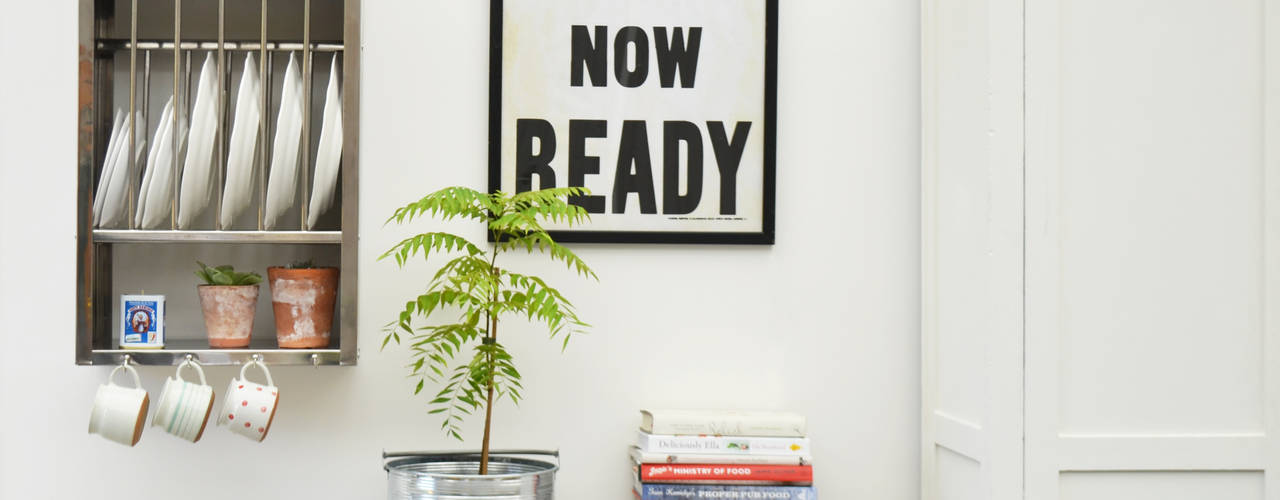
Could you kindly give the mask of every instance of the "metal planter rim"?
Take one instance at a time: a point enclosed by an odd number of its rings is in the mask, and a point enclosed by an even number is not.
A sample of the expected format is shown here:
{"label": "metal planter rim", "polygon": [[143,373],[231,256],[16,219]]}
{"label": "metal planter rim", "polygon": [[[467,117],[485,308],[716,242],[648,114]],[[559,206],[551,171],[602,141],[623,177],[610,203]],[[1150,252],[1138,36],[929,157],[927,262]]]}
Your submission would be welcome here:
{"label": "metal planter rim", "polygon": [[[559,450],[492,450],[490,454],[489,462],[500,462],[546,468],[535,472],[484,475],[470,474],[428,473],[430,476],[444,479],[465,480],[481,478],[490,479],[519,478],[530,474],[557,473],[559,466]],[[452,461],[457,462],[480,462],[481,452],[463,451],[461,452],[383,452],[384,470],[388,472],[397,467],[423,463]],[[555,457],[555,463],[519,457],[510,455],[542,455]]]}

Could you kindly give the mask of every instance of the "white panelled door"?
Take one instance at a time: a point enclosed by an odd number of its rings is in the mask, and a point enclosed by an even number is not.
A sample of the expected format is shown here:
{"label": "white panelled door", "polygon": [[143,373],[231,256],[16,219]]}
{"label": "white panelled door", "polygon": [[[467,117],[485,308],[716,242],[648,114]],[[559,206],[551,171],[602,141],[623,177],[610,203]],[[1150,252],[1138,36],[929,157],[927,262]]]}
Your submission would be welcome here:
{"label": "white panelled door", "polygon": [[1280,499],[1277,457],[1277,397],[1280,393],[1280,343],[1277,334],[1280,195],[1276,150],[1280,2],[1271,0],[1037,0],[1026,2],[1026,113],[1025,498],[1040,500],[1101,500]]}
{"label": "white panelled door", "polygon": [[922,211],[923,339],[922,492],[925,499],[966,500],[993,499],[1016,500],[1022,495],[1022,295],[1023,291],[1022,122],[1022,0],[925,0],[922,5],[923,142]]}
{"label": "white panelled door", "polygon": [[925,499],[1138,500],[1280,500],[1280,0],[923,0],[923,348],[922,491]]}

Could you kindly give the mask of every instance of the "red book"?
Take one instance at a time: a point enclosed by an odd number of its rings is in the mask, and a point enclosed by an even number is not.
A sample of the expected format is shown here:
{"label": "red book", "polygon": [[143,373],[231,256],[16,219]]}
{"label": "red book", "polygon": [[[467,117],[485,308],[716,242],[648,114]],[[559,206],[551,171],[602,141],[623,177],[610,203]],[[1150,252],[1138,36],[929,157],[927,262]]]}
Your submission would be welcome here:
{"label": "red book", "polygon": [[640,464],[640,481],[647,483],[713,482],[731,481],[735,482],[804,483],[812,483],[812,466],[808,465],[723,464]]}

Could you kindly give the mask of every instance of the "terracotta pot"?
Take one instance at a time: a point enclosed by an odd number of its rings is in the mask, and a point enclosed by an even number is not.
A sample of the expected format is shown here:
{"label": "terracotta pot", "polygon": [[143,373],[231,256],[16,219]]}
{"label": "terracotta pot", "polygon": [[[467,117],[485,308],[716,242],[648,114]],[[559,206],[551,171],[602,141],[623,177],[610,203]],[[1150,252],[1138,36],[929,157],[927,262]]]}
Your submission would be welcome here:
{"label": "terracotta pot", "polygon": [[259,286],[255,284],[238,286],[201,285],[197,287],[210,346],[217,348],[243,348],[249,345],[255,316],[256,304],[259,294]]}
{"label": "terracotta pot", "polygon": [[278,267],[269,267],[267,271],[268,281],[271,291],[278,345],[282,348],[328,348],[333,319],[339,273],[337,268],[315,268],[293,269]]}

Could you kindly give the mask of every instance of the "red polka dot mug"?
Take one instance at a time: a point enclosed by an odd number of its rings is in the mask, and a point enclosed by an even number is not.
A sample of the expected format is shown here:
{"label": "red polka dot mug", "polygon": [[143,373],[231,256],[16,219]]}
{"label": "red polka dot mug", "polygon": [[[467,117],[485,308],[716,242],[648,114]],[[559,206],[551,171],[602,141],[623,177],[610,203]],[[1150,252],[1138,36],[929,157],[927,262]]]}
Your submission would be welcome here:
{"label": "red polka dot mug", "polygon": [[[231,381],[218,416],[218,425],[227,426],[234,432],[255,441],[263,441],[270,429],[278,401],[278,391],[265,364],[260,361],[252,360],[243,365],[239,377]],[[266,386],[246,379],[246,371],[252,365],[256,365],[261,369],[267,380]]]}

